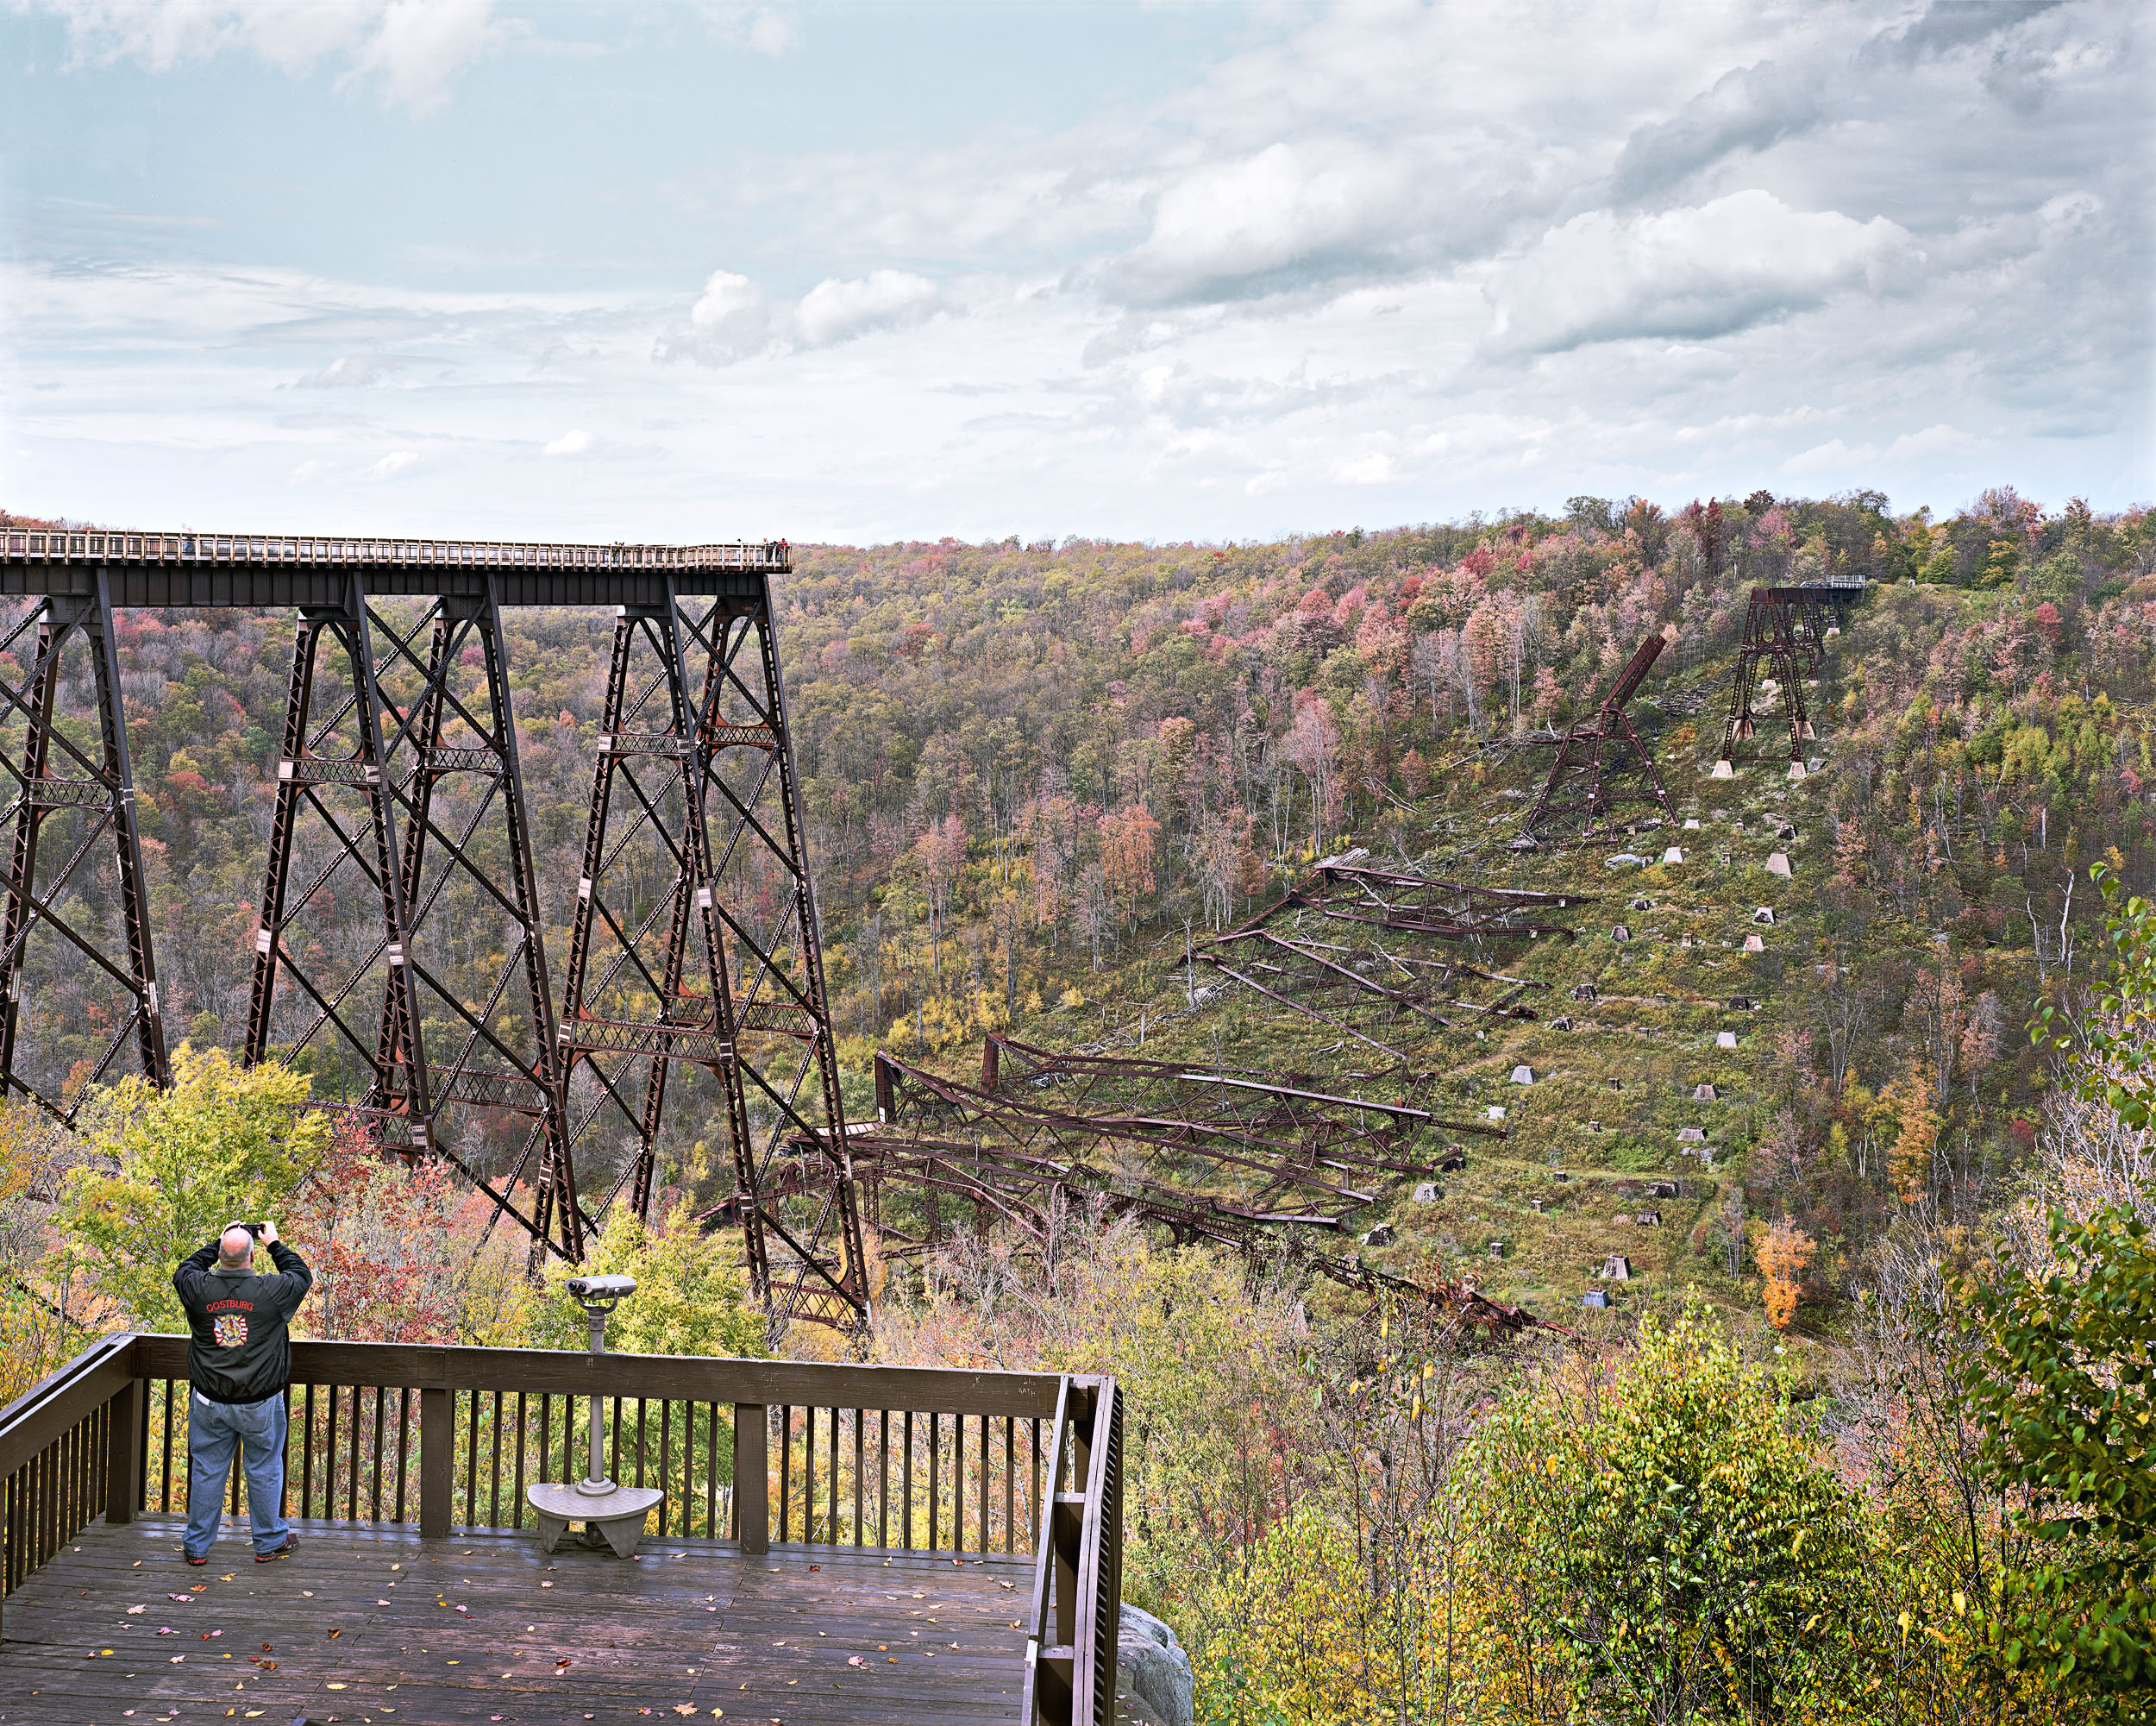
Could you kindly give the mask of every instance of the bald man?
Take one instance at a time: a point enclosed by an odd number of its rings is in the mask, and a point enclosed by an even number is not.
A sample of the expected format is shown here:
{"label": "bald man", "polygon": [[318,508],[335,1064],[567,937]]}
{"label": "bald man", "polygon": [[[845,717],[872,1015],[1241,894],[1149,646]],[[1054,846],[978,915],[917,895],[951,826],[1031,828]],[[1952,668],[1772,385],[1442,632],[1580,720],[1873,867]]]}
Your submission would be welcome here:
{"label": "bald man", "polygon": [[[264,1564],[292,1553],[298,1543],[282,1513],[290,1353],[287,1324],[311,1287],[311,1271],[299,1254],[279,1241],[273,1221],[253,1226],[235,1223],[178,1266],[172,1281],[190,1320],[189,1508],[182,1551],[189,1565],[204,1566],[220,1530],[225,1490],[235,1453],[242,1452],[256,1562]],[[256,1229],[276,1268],[260,1272],[255,1268]]]}

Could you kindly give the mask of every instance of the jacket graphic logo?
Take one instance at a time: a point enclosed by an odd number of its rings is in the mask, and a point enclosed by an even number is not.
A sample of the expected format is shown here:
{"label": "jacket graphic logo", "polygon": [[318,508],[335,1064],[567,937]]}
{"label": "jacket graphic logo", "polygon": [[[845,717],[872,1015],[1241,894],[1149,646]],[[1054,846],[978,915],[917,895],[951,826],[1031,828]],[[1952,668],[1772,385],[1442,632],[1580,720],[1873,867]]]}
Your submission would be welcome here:
{"label": "jacket graphic logo", "polygon": [[213,1331],[216,1346],[221,1348],[236,1348],[245,1346],[248,1337],[248,1327],[246,1316],[238,1313],[229,1312],[219,1315],[214,1320]]}

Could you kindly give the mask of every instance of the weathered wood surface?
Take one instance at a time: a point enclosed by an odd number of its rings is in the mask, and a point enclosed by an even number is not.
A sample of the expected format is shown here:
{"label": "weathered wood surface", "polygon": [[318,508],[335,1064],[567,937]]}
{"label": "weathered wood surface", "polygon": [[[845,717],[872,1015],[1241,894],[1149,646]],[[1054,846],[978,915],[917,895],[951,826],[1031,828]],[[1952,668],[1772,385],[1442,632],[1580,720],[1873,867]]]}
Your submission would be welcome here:
{"label": "weathered wood surface", "polygon": [[656,1539],[630,1562],[572,1547],[547,1557],[530,1535],[486,1535],[424,1543],[409,1531],[300,1528],[301,1552],[273,1566],[254,1564],[244,1527],[229,1522],[206,1568],[189,1568],[178,1553],[179,1519],[150,1514],[127,1526],[94,1522],[9,1598],[0,1656],[0,1721],[137,1726],[154,1720],[372,1723],[372,1726],[681,1720],[780,1722],[786,1726],[953,1726],[1018,1720],[1031,1561],[784,1546],[747,1558],[725,1543]]}

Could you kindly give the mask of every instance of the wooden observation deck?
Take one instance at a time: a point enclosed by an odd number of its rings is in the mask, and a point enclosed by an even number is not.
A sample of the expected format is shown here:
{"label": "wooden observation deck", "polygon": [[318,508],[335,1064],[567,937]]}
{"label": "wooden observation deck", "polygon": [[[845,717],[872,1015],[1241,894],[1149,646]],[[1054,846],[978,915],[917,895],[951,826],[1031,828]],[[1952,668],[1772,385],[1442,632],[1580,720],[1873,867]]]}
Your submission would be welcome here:
{"label": "wooden observation deck", "polygon": [[[285,1503],[301,1540],[294,1558],[255,1565],[236,1483],[208,1567],[187,1567],[178,1549],[186,1493],[184,1338],[108,1338],[1,1413],[0,1719],[46,1723],[182,1721],[515,1723],[715,1718],[799,1726],[1112,1721],[1119,1595],[1120,1403],[1112,1378],[329,1342],[295,1342]],[[667,1491],[640,1553],[627,1562],[573,1543],[542,1553],[522,1488],[561,1473],[581,1447],[582,1396],[605,1396],[603,1422],[612,1476]]]}

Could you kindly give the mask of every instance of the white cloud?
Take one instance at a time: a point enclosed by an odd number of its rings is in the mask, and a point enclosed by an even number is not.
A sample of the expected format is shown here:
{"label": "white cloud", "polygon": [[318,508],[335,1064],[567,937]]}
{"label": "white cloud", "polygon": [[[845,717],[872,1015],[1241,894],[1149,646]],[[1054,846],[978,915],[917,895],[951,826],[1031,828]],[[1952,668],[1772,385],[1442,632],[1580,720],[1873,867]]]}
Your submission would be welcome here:
{"label": "white cloud", "polygon": [[1921,256],[1908,232],[1883,216],[1863,223],[1833,210],[1799,211],[1767,191],[1752,188],[1695,207],[1630,217],[1600,210],[1582,215],[1548,232],[1525,254],[1500,267],[1485,287],[1495,313],[1492,336],[1500,349],[1547,352],[1592,342],[1649,337],[1704,340],[1724,336],[1769,319],[1817,306],[1839,292],[1881,292],[1901,267]]}
{"label": "white cloud", "polygon": [[132,59],[158,72],[225,54],[253,55],[291,75],[303,73],[326,59],[344,60],[354,78],[379,77],[391,99],[417,110],[439,105],[452,76],[503,39],[504,31],[493,16],[495,0],[27,0],[29,5],[62,18],[77,58],[93,65]]}
{"label": "white cloud", "polygon": [[368,466],[364,471],[370,476],[379,478],[391,477],[415,464],[420,459],[414,452],[405,449],[399,449],[392,452]]}
{"label": "white cloud", "polygon": [[1416,197],[1415,179],[1406,160],[1354,145],[1282,142],[1238,160],[1206,164],[1171,183],[1157,197],[1150,235],[1112,273],[1114,284],[1144,300],[1236,295],[1293,283],[1296,273],[1393,249]]}
{"label": "white cloud", "polygon": [[580,429],[571,429],[543,446],[543,455],[551,457],[572,457],[583,455],[594,447],[595,440],[590,433]]}
{"label": "white cloud", "polygon": [[445,98],[449,78],[493,46],[499,34],[492,15],[494,0],[388,0],[378,28],[356,57],[356,72],[379,73],[392,98],[417,111],[436,107]]}
{"label": "white cloud", "polygon": [[745,276],[720,270],[712,272],[688,315],[698,348],[709,356],[735,358],[764,346],[771,334],[771,311],[767,295]]}
{"label": "white cloud", "polygon": [[874,331],[902,330],[922,323],[946,307],[944,298],[936,284],[924,277],[893,269],[879,269],[859,279],[827,279],[811,289],[795,310],[792,323],[798,340],[807,348],[828,347]]}

